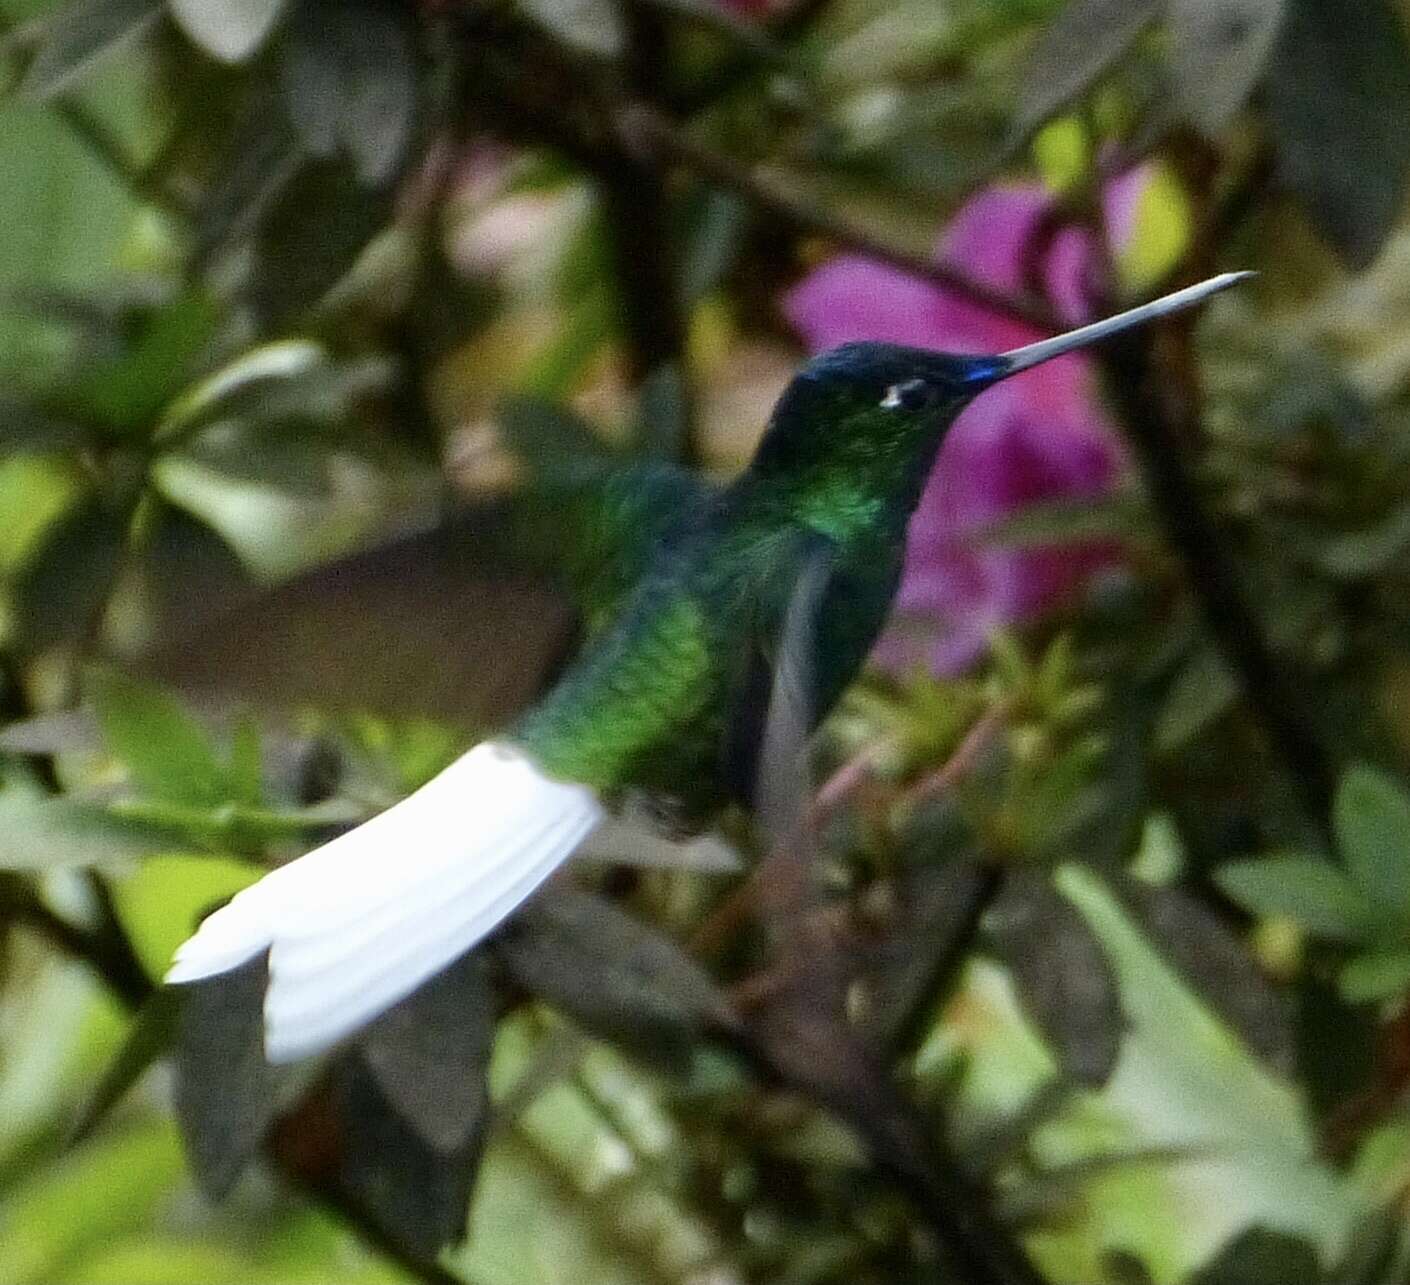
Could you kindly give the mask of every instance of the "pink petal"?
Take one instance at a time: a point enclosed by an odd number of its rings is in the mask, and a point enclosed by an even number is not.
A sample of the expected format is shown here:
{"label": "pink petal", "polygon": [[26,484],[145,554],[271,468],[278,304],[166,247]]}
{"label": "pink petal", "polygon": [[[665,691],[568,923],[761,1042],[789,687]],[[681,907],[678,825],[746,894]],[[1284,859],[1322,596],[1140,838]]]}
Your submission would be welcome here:
{"label": "pink petal", "polygon": [[933,348],[937,337],[937,292],[931,284],[895,268],[856,255],[838,256],[812,272],[783,296],[782,311],[813,352],[850,341],[871,340]]}

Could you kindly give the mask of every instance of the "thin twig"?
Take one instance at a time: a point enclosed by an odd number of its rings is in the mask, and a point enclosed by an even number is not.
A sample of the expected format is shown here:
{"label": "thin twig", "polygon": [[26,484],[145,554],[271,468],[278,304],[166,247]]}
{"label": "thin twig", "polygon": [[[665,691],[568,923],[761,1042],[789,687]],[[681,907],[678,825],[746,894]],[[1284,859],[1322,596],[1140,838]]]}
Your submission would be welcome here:
{"label": "thin twig", "polygon": [[1000,702],[987,711],[974,723],[960,743],[941,767],[921,780],[905,794],[904,801],[911,806],[947,792],[972,771],[979,758],[1008,720],[1011,708],[1007,702]]}
{"label": "thin twig", "polygon": [[116,138],[86,105],[71,97],[60,97],[52,103],[53,109],[70,130],[107,169],[142,202],[148,204],[177,219],[183,220],[189,216],[189,211],[180,200],[147,170],[133,161]]}
{"label": "thin twig", "polygon": [[664,115],[644,105],[634,104],[622,108],[617,117],[618,134],[625,147],[636,153],[657,158],[662,163],[679,165],[717,186],[734,193],[796,229],[820,235],[863,254],[961,294],[979,304],[1045,331],[1060,329],[1060,322],[1049,305],[1037,297],[994,288],[960,268],[882,241],[864,227],[781,188],[748,165],[704,145]]}

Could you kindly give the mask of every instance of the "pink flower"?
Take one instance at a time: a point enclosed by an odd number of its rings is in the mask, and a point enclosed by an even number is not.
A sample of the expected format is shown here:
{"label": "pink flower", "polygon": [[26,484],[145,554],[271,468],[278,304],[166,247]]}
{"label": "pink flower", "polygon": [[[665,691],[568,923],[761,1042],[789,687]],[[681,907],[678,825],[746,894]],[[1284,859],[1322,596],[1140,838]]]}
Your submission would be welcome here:
{"label": "pink flower", "polygon": [[[1017,549],[983,545],[974,533],[1037,502],[1104,494],[1111,486],[1123,459],[1117,436],[1096,399],[1090,360],[1077,354],[1055,360],[986,391],[954,424],[911,524],[897,613],[929,625],[928,660],[939,673],[959,673],[983,653],[993,629],[1029,621],[1071,597],[1092,573],[1118,556],[1110,545],[1089,543]],[[879,340],[962,353],[1003,352],[1043,337],[1031,327],[949,290],[861,256],[843,255],[812,272],[784,300],[784,311],[813,352],[850,340]],[[1051,196],[1035,184],[994,187],[971,200],[954,218],[939,247],[939,256],[997,289],[1041,288],[1063,320],[1074,325],[1092,318],[1091,282],[1099,250],[1089,229],[1053,224]],[[1147,177],[1138,171],[1111,184],[1106,194],[1108,226],[1117,245],[1128,239],[1135,205]],[[877,651],[882,661],[895,665],[913,657],[895,633]]]}

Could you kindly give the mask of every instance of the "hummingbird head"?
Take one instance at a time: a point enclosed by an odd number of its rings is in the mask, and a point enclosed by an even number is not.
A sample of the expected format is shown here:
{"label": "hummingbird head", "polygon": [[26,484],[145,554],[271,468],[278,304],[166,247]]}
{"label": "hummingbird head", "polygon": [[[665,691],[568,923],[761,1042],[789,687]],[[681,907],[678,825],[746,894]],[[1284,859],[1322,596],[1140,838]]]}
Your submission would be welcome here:
{"label": "hummingbird head", "polygon": [[812,524],[838,531],[870,523],[877,508],[899,508],[904,516],[914,507],[947,429],[969,402],[1000,381],[1063,354],[1086,347],[1124,331],[1193,306],[1254,274],[1228,273],[1096,323],[1003,354],[963,356],[885,343],[848,343],[813,357],[796,375],[777,404],[747,477],[788,490]]}

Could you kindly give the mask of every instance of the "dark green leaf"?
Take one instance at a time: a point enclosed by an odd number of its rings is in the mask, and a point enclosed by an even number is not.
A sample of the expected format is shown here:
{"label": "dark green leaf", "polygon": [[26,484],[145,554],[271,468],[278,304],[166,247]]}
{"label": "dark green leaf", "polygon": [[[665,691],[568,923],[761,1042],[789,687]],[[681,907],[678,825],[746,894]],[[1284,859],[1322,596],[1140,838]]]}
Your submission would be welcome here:
{"label": "dark green leaf", "polygon": [[158,416],[196,370],[208,350],[220,320],[221,310],[212,298],[200,292],[188,292],[148,312],[136,342],[121,357],[85,373],[66,394],[66,399],[87,417],[111,424],[114,428],[145,432],[155,429]]}
{"label": "dark green leaf", "polygon": [[154,799],[210,809],[229,800],[228,776],[203,728],[165,693],[105,666],[92,669],[86,684],[109,750],[124,764],[143,793]]}
{"label": "dark green leaf", "polygon": [[359,1051],[338,1059],[333,1068],[334,1090],[345,1144],[338,1178],[352,1199],[387,1235],[421,1261],[433,1261],[441,1248],[464,1235],[482,1138],[483,1115],[473,1123],[471,1136],[456,1150],[448,1154],[428,1144],[393,1108],[378,1077],[366,1065]]}
{"label": "dark green leaf", "polygon": [[349,156],[362,183],[375,186],[395,176],[412,138],[418,106],[418,74],[415,28],[409,8],[386,0],[300,0],[292,21],[281,74],[290,119],[311,153],[326,158],[341,150]]}
{"label": "dark green leaf", "polygon": [[1240,692],[1238,681],[1217,649],[1209,644],[1198,648],[1176,673],[1170,685],[1154,731],[1156,747],[1167,752],[1179,749],[1221,717],[1238,699]]}
{"label": "dark green leaf", "polygon": [[299,143],[272,88],[262,88],[228,132],[228,140],[216,177],[204,191],[194,216],[194,234],[197,259],[204,265],[221,252],[243,242],[255,232],[261,218],[300,169],[301,160]]}
{"label": "dark green leaf", "polygon": [[1265,67],[1283,19],[1285,0],[1172,0],[1168,16],[1176,90],[1184,113],[1202,132],[1212,135],[1223,129],[1248,98]]}
{"label": "dark green leaf", "polygon": [[710,0],[645,0],[668,13],[690,18],[727,36],[740,47],[761,58],[778,57],[778,50],[770,41],[754,15],[734,12],[727,6],[714,3]]}
{"label": "dark green leaf", "polygon": [[1115,982],[1104,952],[1071,902],[1058,894],[1045,874],[1017,872],[1010,876],[985,922],[1001,958],[1012,973],[1021,1004],[1043,1034],[1065,1072],[1080,1084],[1099,1086],[1105,1083],[1116,1063],[1124,1021]]}
{"label": "dark green leaf", "polygon": [[1410,175],[1410,131],[1403,126],[1410,117],[1410,56],[1402,16],[1385,0],[1288,0],[1288,16],[1274,51],[1269,88],[1269,102],[1280,169],[1324,236],[1354,270],[1366,267],[1376,257],[1402,211]]}
{"label": "dark green leaf", "polygon": [[276,196],[258,223],[254,277],[251,286],[253,300],[266,326],[274,329],[313,306],[347,273],[375,233],[382,227],[391,208],[386,195],[365,189],[345,163],[335,158],[308,163]]}
{"label": "dark green leaf", "polygon": [[188,636],[200,624],[255,593],[255,585],[238,556],[222,536],[205,523],[174,506],[158,502],[147,526],[146,539],[139,549],[135,560],[154,645],[178,633]]}
{"label": "dark green leaf", "polygon": [[286,0],[169,0],[170,9],[175,19],[193,41],[215,57],[228,63],[238,63],[250,56],[261,44],[278,19]]}
{"label": "dark green leaf", "polygon": [[1215,881],[1234,901],[1256,915],[1289,917],[1318,935],[1349,941],[1360,941],[1369,933],[1374,914],[1345,874],[1326,862],[1309,856],[1277,855],[1228,864],[1214,874]]}
{"label": "dark green leaf", "polygon": [[1338,975],[1338,988],[1348,1003],[1377,1002],[1396,998],[1410,988],[1410,950],[1373,951],[1358,956],[1347,963]]}
{"label": "dark green leaf", "polygon": [[89,72],[101,58],[153,26],[164,9],[163,0],[74,0],[59,8],[50,17],[44,40],[31,62],[19,87],[20,94],[31,101],[46,101],[64,92],[76,81]]}
{"label": "dark green leaf", "polygon": [[87,866],[187,848],[190,840],[179,830],[140,820],[118,816],[99,806],[66,798],[34,795],[12,788],[0,792],[0,868],[11,870],[43,870],[74,866]]}
{"label": "dark green leaf", "polygon": [[26,451],[48,451],[79,446],[88,441],[90,434],[83,426],[54,416],[39,408],[13,397],[0,396],[0,457],[11,452]]}
{"label": "dark green leaf", "polygon": [[669,363],[656,367],[643,381],[639,391],[636,431],[636,439],[642,451],[647,457],[669,461],[681,460],[689,439],[690,417],[690,398],[683,371],[678,363]]}
{"label": "dark green leaf", "polygon": [[1324,1279],[1316,1251],[1308,1242],[1294,1236],[1260,1227],[1253,1227],[1243,1232],[1194,1278],[1190,1285],[1314,1285]]}
{"label": "dark green leaf", "polygon": [[1019,94],[1014,114],[1014,132],[1025,135],[1093,86],[1132,45],[1138,37],[1160,14],[1163,0],[1072,0],[1062,5],[1054,18],[1038,36],[1019,78]]}
{"label": "dark green leaf", "polygon": [[520,7],[532,18],[565,44],[589,54],[610,57],[621,52],[624,42],[624,34],[620,10],[606,0],[520,0]]}
{"label": "dark green leaf", "polygon": [[235,969],[210,979],[184,985],[176,1046],[175,1106],[191,1165],[203,1190],[215,1200],[227,1193],[258,1147],[274,1109],[273,1077],[264,1057],[262,1008],[268,977],[266,957],[261,956]]}
{"label": "dark green leaf", "polygon": [[1354,765],[1341,778],[1334,803],[1333,822],[1337,844],[1352,877],[1361,888],[1367,901],[1394,921],[1410,921],[1410,796],[1401,782],[1367,765]]}
{"label": "dark green leaf", "polygon": [[[937,998],[937,992],[958,973],[957,962],[967,949],[974,908],[984,900],[995,873],[973,856],[960,856],[908,868],[898,874],[895,889],[896,912],[884,937],[864,952],[862,968],[851,1001],[867,1036],[890,1048],[903,1041],[919,1017]],[[961,849],[967,838],[956,810],[946,807],[938,816],[931,807],[929,820],[913,819],[910,830],[923,825],[923,833],[906,846],[928,851]]]}
{"label": "dark green leaf", "polygon": [[739,254],[751,216],[749,206],[736,194],[720,190],[711,190],[702,197],[695,224],[691,230],[680,269],[680,287],[682,299],[687,307],[692,307],[720,284]]}
{"label": "dark green leaf", "polygon": [[498,940],[496,948],[511,977],[525,989],[553,1004],[591,1033],[622,1043],[644,1055],[672,1062],[686,1055],[691,1038],[714,1024],[729,1021],[729,1004],[710,976],[676,944],[602,899],[564,886],[545,890],[527,909],[514,929]]}
{"label": "dark green leaf", "polygon": [[88,1137],[149,1068],[165,1054],[174,1041],[178,1025],[183,992],[177,987],[161,987],[152,994],[137,1013],[117,1054],[108,1064],[99,1081],[79,1113],[69,1137],[70,1145],[77,1145]]}
{"label": "dark green leaf", "polygon": [[1296,1057],[1292,1014],[1287,1001],[1250,954],[1243,939],[1226,922],[1194,898],[1174,888],[1156,887],[1132,880],[1118,886],[1124,904],[1158,950],[1175,966],[1196,992],[1252,1049],[1280,1072],[1292,1074]]}
{"label": "dark green leaf", "polygon": [[539,481],[575,483],[584,477],[598,476],[604,468],[621,459],[589,423],[570,409],[537,396],[521,394],[504,398],[496,409],[496,421],[509,449],[528,464]]}
{"label": "dark green leaf", "polygon": [[361,1055],[389,1102],[431,1148],[447,1155],[468,1145],[483,1124],[487,1095],[486,1075],[494,1027],[494,1008],[482,956],[473,953],[462,958],[380,1017],[360,1038]]}
{"label": "dark green leaf", "polygon": [[62,642],[75,642],[94,635],[126,553],[132,510],[127,503],[113,501],[95,492],[84,497],[47,529],[11,587],[15,644],[25,651],[40,651]]}
{"label": "dark green leaf", "polygon": [[1364,580],[1386,571],[1394,563],[1403,557],[1406,546],[1410,544],[1410,504],[1395,509],[1377,526],[1321,541],[1316,547],[1314,555],[1318,564],[1331,575],[1341,579]]}

